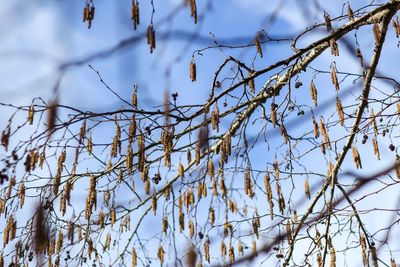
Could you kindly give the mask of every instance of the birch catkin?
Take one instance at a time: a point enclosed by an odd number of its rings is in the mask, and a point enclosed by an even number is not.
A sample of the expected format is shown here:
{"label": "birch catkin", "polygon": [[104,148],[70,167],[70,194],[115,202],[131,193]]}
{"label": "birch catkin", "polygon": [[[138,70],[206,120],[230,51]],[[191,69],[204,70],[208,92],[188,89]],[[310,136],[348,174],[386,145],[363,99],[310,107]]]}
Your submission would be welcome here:
{"label": "birch catkin", "polygon": [[313,101],[315,106],[319,105],[318,104],[317,95],[317,90],[315,85],[313,81],[314,80],[311,80],[310,87],[310,91],[311,97]]}

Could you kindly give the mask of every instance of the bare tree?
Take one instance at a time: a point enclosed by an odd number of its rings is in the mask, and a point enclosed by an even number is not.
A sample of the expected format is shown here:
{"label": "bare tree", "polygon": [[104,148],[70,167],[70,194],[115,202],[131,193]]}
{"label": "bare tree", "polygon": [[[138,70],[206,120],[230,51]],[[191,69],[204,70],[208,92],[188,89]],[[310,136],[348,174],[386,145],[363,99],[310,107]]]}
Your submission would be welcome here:
{"label": "bare tree", "polygon": [[[79,264],[98,266],[217,266],[238,264],[296,266],[360,266],[396,266],[400,245],[397,241],[400,205],[397,192],[400,175],[398,149],[400,105],[398,76],[390,75],[397,66],[388,62],[392,56],[387,50],[396,47],[395,38],[400,36],[400,25],[396,14],[400,6],[400,0],[371,1],[353,10],[350,2],[337,2],[339,14],[328,14],[317,0],[307,7],[299,3],[295,11],[305,16],[311,7],[319,16],[319,22],[310,24],[303,32],[287,32],[279,36],[270,33],[282,7],[278,5],[276,11],[266,19],[264,28],[249,37],[205,37],[196,30],[206,21],[206,13],[211,12],[214,1],[185,1],[158,23],[154,2],[133,0],[131,16],[135,35],[112,47],[60,65],[50,99],[34,98],[29,106],[1,103],[1,107],[13,112],[1,134],[0,215],[0,232],[3,236],[0,252],[0,266],[75,266]],[[188,43],[175,57],[188,63],[187,79],[197,84],[200,61],[212,60],[212,52],[221,53],[225,58],[206,80],[210,90],[207,99],[181,99],[180,92],[165,90],[159,102],[144,100],[145,90],[140,83],[132,82],[132,98],[128,99],[113,89],[93,62],[147,41],[150,53],[160,53],[159,42],[167,43],[175,38]],[[67,73],[83,65],[100,80],[96,86],[103,87],[118,100],[118,107],[100,112],[86,110],[62,103],[60,84]],[[180,12],[190,12],[194,25],[194,32],[157,30]],[[264,65],[269,44],[292,51],[288,57]],[[89,0],[83,7],[83,20],[90,29],[96,22],[95,1]],[[142,10],[151,10],[149,24],[143,27]],[[173,66],[167,66],[165,72],[168,79],[179,79],[172,72]],[[201,44],[204,48],[196,49],[188,56],[186,52],[193,44]],[[350,69],[337,62],[343,57],[345,64],[358,66]],[[250,58],[240,53],[252,53]]]}

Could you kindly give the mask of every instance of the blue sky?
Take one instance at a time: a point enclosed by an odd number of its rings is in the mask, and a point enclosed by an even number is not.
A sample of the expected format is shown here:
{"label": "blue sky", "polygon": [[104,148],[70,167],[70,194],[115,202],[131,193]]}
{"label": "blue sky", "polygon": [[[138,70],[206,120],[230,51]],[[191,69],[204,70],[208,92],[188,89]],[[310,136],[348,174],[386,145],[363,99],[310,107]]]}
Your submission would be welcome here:
{"label": "blue sky", "polygon": [[[193,84],[189,78],[189,66],[193,51],[212,45],[213,38],[219,41],[237,37],[245,44],[251,43],[257,31],[266,30],[271,37],[298,34],[307,26],[323,20],[323,11],[316,10],[315,1],[278,1],[250,0],[210,1],[213,7],[205,12],[205,19],[195,26],[188,9],[180,10],[171,20],[158,24],[177,6],[181,4],[181,0],[154,1],[155,9],[154,19],[156,34],[171,31],[197,32],[205,41],[194,42],[187,46],[187,40],[180,38],[157,42],[155,53],[151,54],[144,39],[110,56],[99,58],[87,63],[100,72],[105,82],[122,97],[130,99],[134,83],[139,83],[140,104],[147,107],[162,104],[164,91],[179,92],[178,103],[202,103],[207,99],[212,82],[211,78],[217,68],[229,54],[250,63],[256,55],[255,48],[237,49],[211,49],[195,55],[198,70],[197,81]],[[45,100],[53,99],[52,90],[59,75],[58,66],[113,47],[122,40],[139,35],[145,31],[150,22],[151,8],[146,4],[141,4],[141,23],[138,31],[134,32],[130,19],[130,1],[115,2],[102,0],[95,1],[96,13],[92,29],[88,30],[82,19],[83,1],[20,1],[7,1],[0,6],[0,33],[3,39],[0,45],[0,82],[0,102],[18,105],[30,105],[32,98],[41,97]],[[122,108],[124,104],[105,89],[94,71],[85,64],[69,68],[63,76],[59,91],[61,103],[85,110],[102,111]],[[310,66],[328,71],[333,60],[338,70],[345,72],[359,70],[358,62],[340,45],[341,57],[333,57],[328,50]],[[254,60],[255,69],[260,69],[292,54],[289,43],[270,43],[263,45],[264,57]],[[394,77],[399,70],[395,66],[398,50],[394,34],[391,28],[382,59],[381,72]],[[278,148],[283,141],[276,134],[270,141],[271,149],[266,152],[266,146],[257,146],[254,151],[254,167],[265,170],[265,164],[282,151]],[[381,161],[377,162],[374,157],[361,156],[365,167],[361,173],[367,174],[389,165],[395,157],[388,149],[381,149]],[[382,201],[382,195],[370,197],[370,201],[360,202],[360,208],[381,207],[388,208],[397,206],[394,187],[385,191],[385,196],[393,202]],[[332,95],[323,91],[334,90],[327,75],[318,74],[315,79],[319,92],[319,103],[330,100]],[[309,70],[300,76],[305,86],[294,93],[297,100],[311,106],[308,85],[314,73]],[[360,44],[364,49],[364,59],[368,61],[372,51],[371,27],[366,27],[357,32]],[[318,156],[320,151],[315,151],[304,164],[308,168],[324,173],[327,165],[327,160]],[[346,1],[323,1],[321,8],[331,14],[339,15]],[[381,220],[386,219],[387,215],[377,216],[373,213],[365,215],[371,225],[371,232],[382,227]],[[313,40],[325,36],[326,32],[321,31],[301,39],[300,46],[304,46]],[[353,258],[347,253],[347,266],[355,266],[361,258],[357,249]],[[311,122],[288,130],[295,135],[305,130],[311,130]],[[328,120],[335,116],[335,108],[332,104],[324,113],[324,118]],[[362,155],[372,155],[371,144],[359,148]],[[98,138],[110,138],[115,129],[105,129]],[[369,1],[350,1],[354,11]],[[261,86],[272,74],[266,74],[257,79],[257,85]],[[279,12],[273,24],[269,24],[270,15],[278,7]],[[205,11],[207,1],[198,1],[199,14]],[[303,179],[300,180],[295,196],[301,199]],[[351,90],[351,83],[348,79],[341,87],[349,87],[354,97],[360,90]],[[343,168],[354,169],[353,161],[349,158]],[[384,148],[394,141],[386,139],[379,140]],[[150,233],[155,224],[149,223],[142,231]],[[393,90],[382,83],[375,83],[378,87],[388,91]],[[261,198],[255,205],[264,208],[265,201]],[[354,98],[341,99],[345,104],[352,104]],[[0,125],[5,125],[8,116],[1,116]],[[8,115],[11,109],[2,108],[2,113]],[[344,132],[339,131],[331,134],[336,137]],[[222,127],[226,127],[230,121],[225,121]],[[266,159],[258,157],[264,152]],[[381,252],[389,253],[385,246]],[[230,76],[231,72],[227,71],[223,75]],[[346,241],[339,236],[336,240]],[[310,181],[313,185],[319,181]],[[166,70],[171,70],[168,77]],[[299,149],[308,147],[301,145]]]}

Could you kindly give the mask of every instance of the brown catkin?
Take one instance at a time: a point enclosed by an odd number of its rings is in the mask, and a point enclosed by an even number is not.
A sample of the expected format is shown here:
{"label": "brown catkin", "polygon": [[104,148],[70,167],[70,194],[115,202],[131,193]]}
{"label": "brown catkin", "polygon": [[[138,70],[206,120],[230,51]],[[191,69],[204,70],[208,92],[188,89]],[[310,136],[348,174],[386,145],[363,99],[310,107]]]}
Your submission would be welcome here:
{"label": "brown catkin", "polygon": [[310,87],[310,91],[311,97],[313,101],[315,106],[319,105],[318,104],[317,95],[317,90],[315,85],[313,81],[314,80],[311,80]]}
{"label": "brown catkin", "polygon": [[149,166],[147,165],[145,165],[143,170],[142,171],[141,176],[143,182],[144,180],[144,182],[149,180]]}
{"label": "brown catkin", "polygon": [[204,244],[204,250],[205,258],[208,263],[210,263],[210,241],[208,237],[207,238]]}
{"label": "brown catkin", "polygon": [[184,170],[185,172],[184,168],[183,163],[182,165],[181,161],[179,161],[178,166],[178,176],[181,176],[179,177],[184,178]]}
{"label": "brown catkin", "polygon": [[229,248],[229,262],[232,264],[235,260],[235,256],[234,249],[232,245],[230,245]]}
{"label": "brown catkin", "polygon": [[318,267],[323,267],[323,261],[321,253],[318,252],[317,257],[317,263]]}
{"label": "brown catkin", "polygon": [[221,242],[220,248],[221,252],[221,256],[224,258],[225,258],[227,253],[226,248],[226,246],[223,240]]}
{"label": "brown catkin", "polygon": [[132,23],[133,21],[134,30],[136,30],[138,25],[140,24],[140,15],[139,2],[136,0],[132,0],[131,17]]}
{"label": "brown catkin", "polygon": [[5,199],[0,198],[0,215],[4,213],[5,209],[6,202]]}
{"label": "brown catkin", "polygon": [[132,258],[132,265],[130,266],[135,267],[137,266],[137,254],[135,248],[133,247],[131,252]]}
{"label": "brown catkin", "polygon": [[317,229],[316,232],[315,238],[314,238],[318,248],[320,251],[322,248],[322,244],[321,240],[322,238],[319,231]]}
{"label": "brown catkin", "polygon": [[331,246],[330,251],[330,267],[335,267],[336,265],[336,252],[333,246]]}
{"label": "brown catkin", "polygon": [[28,114],[28,121],[31,126],[33,124],[34,116],[35,112],[34,107],[33,105],[29,107]]}
{"label": "brown catkin", "polygon": [[188,224],[189,228],[189,234],[190,238],[193,238],[195,233],[195,227],[193,222],[190,218],[189,222],[189,226]]}
{"label": "brown catkin", "polygon": [[108,161],[106,166],[106,170],[111,171],[113,168],[113,162],[110,158],[109,161]]}
{"label": "brown catkin", "polygon": [[[398,180],[399,179],[400,181],[400,156],[398,155],[396,155],[395,166],[395,172]],[[1,211],[1,206],[0,209]]]}
{"label": "brown catkin", "polygon": [[113,206],[110,211],[110,217],[111,225],[113,225],[116,221],[116,212]]}
{"label": "brown catkin", "polygon": [[79,144],[83,144],[82,143],[86,135],[86,119],[84,119],[81,126],[80,130],[79,139]]}
{"label": "brown catkin", "polygon": [[192,61],[190,63],[190,69],[189,67],[190,73],[190,79],[192,82],[196,81],[197,77],[196,63],[195,62],[193,58]]}
{"label": "brown catkin", "polygon": [[188,165],[191,163],[192,159],[192,156],[191,151],[188,147],[186,154],[187,161]]}
{"label": "brown catkin", "polygon": [[157,256],[160,261],[160,262],[162,266],[164,262],[164,258],[165,252],[162,246],[160,245],[158,249]]}
{"label": "brown catkin", "polygon": [[320,130],[322,134],[322,135],[324,138],[325,143],[329,149],[332,149],[330,139],[325,125],[324,121],[322,117],[320,117]]}
{"label": "brown catkin", "polygon": [[288,144],[289,140],[289,134],[288,136],[287,131],[285,127],[283,126],[285,125],[280,125],[279,129],[280,131],[280,135],[283,136],[284,139],[284,143],[287,144]]}
{"label": "brown catkin", "polygon": [[145,163],[145,149],[144,136],[142,133],[138,138],[138,169],[141,173],[144,169]]}
{"label": "brown catkin", "polygon": [[117,118],[115,118],[116,122],[115,121],[116,127],[115,133],[111,147],[110,157],[116,157],[119,151],[120,154],[121,150],[121,129],[119,124],[117,120]]}
{"label": "brown catkin", "polygon": [[378,160],[380,160],[380,153],[377,139],[376,137],[372,139],[373,146],[374,152],[374,153],[377,157]]}
{"label": "brown catkin", "polygon": [[105,191],[104,190],[103,197],[103,201],[105,206],[108,206],[109,204],[109,202],[111,195],[109,190]]}
{"label": "brown catkin", "polygon": [[25,200],[25,193],[26,189],[25,188],[25,184],[21,182],[18,190],[18,194],[20,202],[20,208],[22,208],[24,204]]}
{"label": "brown catkin", "polygon": [[78,230],[77,233],[78,235],[78,239],[79,241],[83,240],[82,226],[79,224],[78,226]]}
{"label": "brown catkin", "polygon": [[333,29],[331,22],[331,20],[329,14],[325,13],[324,16],[324,18],[326,26],[328,32],[331,32]]}
{"label": "brown catkin", "polygon": [[264,182],[267,199],[269,206],[270,210],[270,214],[271,220],[273,220],[273,216],[274,214],[273,209],[274,205],[273,200],[273,196],[271,187],[270,182],[270,177],[267,172],[267,174],[264,177]]}
{"label": "brown catkin", "polygon": [[96,182],[97,184],[96,177],[93,175],[90,176],[89,190],[86,202],[86,219],[89,219],[92,213],[93,208],[96,209],[97,203],[97,197]]}
{"label": "brown catkin", "polygon": [[313,116],[312,119],[313,117],[312,123],[313,121],[313,126],[314,138],[318,138],[320,136],[319,127],[317,121],[315,119],[314,114]]}
{"label": "brown catkin", "polygon": [[11,195],[12,190],[16,183],[16,179],[15,176],[12,176],[9,182],[9,183],[6,194],[6,199],[9,199]]}
{"label": "brown catkin", "polygon": [[236,213],[238,212],[237,203],[233,200],[229,198],[228,200],[229,206],[229,208],[232,213]]}
{"label": "brown catkin", "polygon": [[90,156],[92,154],[93,148],[93,144],[92,137],[90,134],[87,142],[87,150]]}
{"label": "brown catkin", "polygon": [[152,197],[152,210],[154,214],[155,215],[156,215],[157,209],[157,198],[156,194],[153,194]]}
{"label": "brown catkin", "polygon": [[278,198],[279,209],[281,213],[282,215],[284,211],[286,206],[284,198],[281,187],[279,182],[277,180],[276,185],[276,189],[278,197]]}
{"label": "brown catkin", "polygon": [[397,265],[394,259],[395,258],[391,258],[390,262],[391,260],[391,264],[390,267],[397,267]]}
{"label": "brown catkin", "polygon": [[84,22],[89,19],[89,6],[87,5],[86,4],[83,10],[83,22]]}
{"label": "brown catkin", "polygon": [[293,224],[293,229],[295,229],[295,225],[298,224],[298,219],[297,210],[294,210],[293,213],[293,219],[292,219],[294,226]]}
{"label": "brown catkin", "polygon": [[63,233],[60,229],[58,232],[58,234],[56,246],[56,252],[59,253],[60,253],[63,245],[63,237],[64,239]]}
{"label": "brown catkin", "polygon": [[274,103],[272,103],[271,106],[271,121],[273,125],[274,129],[275,128],[278,121],[278,116],[276,111],[277,107],[278,106]]}
{"label": "brown catkin", "polygon": [[396,15],[393,17],[392,24],[395,30],[396,36],[398,39],[400,36],[400,24],[398,18],[398,16]]}
{"label": "brown catkin", "polygon": [[371,246],[370,249],[372,261],[374,267],[378,267],[379,266],[378,264],[378,260],[376,248],[373,246]]}
{"label": "brown catkin", "polygon": [[213,225],[215,221],[215,213],[213,208],[211,207],[210,206],[209,213],[209,221],[211,225]]}
{"label": "brown catkin", "polygon": [[257,245],[255,240],[252,240],[252,254],[255,256],[259,255],[258,254],[257,249]]}
{"label": "brown catkin", "polygon": [[254,194],[253,189],[253,185],[251,175],[250,167],[247,167],[247,168],[244,174],[244,189],[246,194],[251,198],[253,198]]}
{"label": "brown catkin", "polygon": [[[185,266],[191,267],[195,267],[196,265],[197,257],[197,253],[195,249],[195,247],[193,244],[188,248],[186,256],[186,264]],[[199,264],[201,265],[201,261]]]}
{"label": "brown catkin", "polygon": [[293,240],[292,239],[292,230],[290,220],[287,220],[286,225],[285,223],[286,237],[289,245],[290,244],[291,244]]}
{"label": "brown catkin", "polygon": [[132,105],[136,110],[138,107],[138,84],[134,84],[133,88],[132,99]]}
{"label": "brown catkin", "polygon": [[280,178],[280,174],[279,165],[277,160],[276,158],[273,164],[274,171],[276,179],[277,180],[281,179]]}
{"label": "brown catkin", "polygon": [[195,148],[195,164],[198,165],[200,164],[201,153],[200,150],[200,145],[198,141]]}
{"label": "brown catkin", "polygon": [[198,17],[197,14],[197,9],[196,0],[190,0],[190,16],[193,17],[195,25],[196,24],[197,24]]}
{"label": "brown catkin", "polygon": [[100,211],[98,217],[98,224],[100,228],[104,228],[104,225],[105,215],[103,211]]}
{"label": "brown catkin", "polygon": [[153,53],[153,51],[156,47],[156,42],[155,31],[153,26],[152,24],[148,26],[147,31],[147,44],[149,45],[150,49],[150,53]]}
{"label": "brown catkin", "polygon": [[16,236],[17,224],[16,220],[14,220],[13,217],[9,217],[12,218],[12,221],[10,223],[10,234],[9,232],[10,237],[9,237],[11,242],[13,240],[14,240]]}
{"label": "brown catkin", "polygon": [[203,195],[202,196],[203,187],[202,182],[198,182],[197,191],[197,196],[199,200],[201,199]]}
{"label": "brown catkin", "polygon": [[133,143],[133,141],[136,137],[137,128],[136,119],[134,115],[133,115],[130,122],[128,136],[128,143],[131,144]]}
{"label": "brown catkin", "polygon": [[226,186],[224,177],[221,177],[220,181],[219,186],[222,196],[226,196],[227,194],[227,188]]}
{"label": "brown catkin", "polygon": [[239,241],[238,246],[238,250],[239,254],[243,255],[244,253],[243,245],[241,241]]}
{"label": "brown catkin", "polygon": [[10,228],[8,222],[7,220],[7,222],[3,232],[3,244],[4,246],[8,244],[9,240],[9,236]]}
{"label": "brown catkin", "polygon": [[377,20],[374,20],[373,30],[374,38],[376,43],[380,43],[379,42],[381,38],[381,31]]}
{"label": "brown catkin", "polygon": [[254,72],[253,70],[248,70],[248,79],[249,77],[248,85],[250,89],[251,92],[254,93],[255,93],[255,82],[254,78],[249,78],[253,76]]}
{"label": "brown catkin", "polygon": [[212,128],[212,129],[217,131],[218,133],[219,131],[219,129],[220,117],[218,105],[216,104],[213,111],[212,112],[211,120]]}
{"label": "brown catkin", "polygon": [[224,238],[225,236],[226,238],[229,234],[231,227],[231,226],[226,220],[223,227]]}
{"label": "brown catkin", "polygon": [[353,146],[352,149],[352,153],[353,159],[355,163],[357,169],[362,169],[362,167],[360,155],[356,146]]}
{"label": "brown catkin", "polygon": [[44,150],[40,153],[39,158],[39,167],[42,169],[44,165],[46,158],[45,150],[43,149]]}
{"label": "brown catkin", "polygon": [[378,129],[374,113],[374,111],[375,110],[371,109],[370,114],[370,119],[373,125],[375,137],[376,136],[378,135]]}
{"label": "brown catkin", "polygon": [[165,235],[167,233],[168,227],[169,226],[168,221],[168,219],[165,215],[162,220],[162,231]]}
{"label": "brown catkin", "polygon": [[39,159],[39,154],[37,150],[36,149],[32,149],[34,150],[31,150],[31,169],[32,171],[35,170],[37,164]]}
{"label": "brown catkin", "polygon": [[60,265],[60,255],[57,255],[54,262],[54,267],[59,267]]}
{"label": "brown catkin", "polygon": [[215,176],[215,172],[213,160],[211,159],[209,159],[208,162],[207,167],[208,169],[208,173],[211,178],[213,178]]}
{"label": "brown catkin", "polygon": [[[257,239],[259,239],[259,229],[260,225],[259,220],[255,219],[258,217],[254,218],[253,217],[252,225],[254,234],[255,234]],[[257,214],[254,216],[258,216]]]}
{"label": "brown catkin", "polygon": [[305,194],[309,200],[311,197],[309,185],[309,181],[307,176],[306,179],[304,183],[304,186]]}
{"label": "brown catkin", "polygon": [[259,54],[262,59],[263,57],[263,53],[261,44],[259,40],[258,35],[257,35],[255,39],[255,45],[257,53]]}
{"label": "brown catkin", "polygon": [[133,153],[132,146],[128,143],[126,151],[126,156],[125,163],[127,170],[128,174],[132,174],[133,168]]}
{"label": "brown catkin", "polygon": [[185,227],[185,220],[184,215],[181,209],[179,210],[179,214],[178,216],[180,232],[184,231]]}
{"label": "brown catkin", "polygon": [[339,48],[337,44],[335,39],[333,38],[331,38],[330,41],[331,54],[335,56],[339,56]]}
{"label": "brown catkin", "polygon": [[148,179],[144,181],[145,192],[147,195],[150,194],[150,183],[149,179]]}
{"label": "brown catkin", "polygon": [[107,233],[105,242],[103,247],[104,251],[108,250],[110,248],[111,240],[111,234],[109,233]]}
{"label": "brown catkin", "polygon": [[56,247],[56,242],[55,238],[51,240],[50,241],[48,245],[47,243],[47,249],[49,256],[51,256],[55,253]]}
{"label": "brown catkin", "polygon": [[54,178],[53,185],[53,193],[54,195],[58,195],[59,188],[61,181],[61,176],[63,168],[63,165],[65,161],[66,157],[66,153],[65,149],[64,149],[58,159],[57,172]]}
{"label": "brown catkin", "polygon": [[336,72],[335,64],[333,63],[332,62],[330,69],[331,80],[333,85],[335,86],[336,91],[340,91],[338,90],[340,89],[338,80]]}
{"label": "brown catkin", "polygon": [[356,55],[359,59],[360,65],[362,68],[364,65],[363,56],[361,51],[360,48],[357,48],[356,51]]}
{"label": "brown catkin", "polygon": [[87,252],[89,259],[91,259],[91,255],[93,251],[94,247],[93,249],[93,243],[92,239],[88,238],[87,239],[86,241],[88,246],[87,247]]}
{"label": "brown catkin", "polygon": [[88,29],[90,29],[92,25],[92,22],[94,18],[95,12],[95,8],[92,3],[91,5],[87,4],[84,8],[83,13],[83,22],[87,21],[88,23]]}
{"label": "brown catkin", "polygon": [[355,18],[354,19],[354,14],[349,2],[348,3],[348,18],[350,22],[354,22]]}
{"label": "brown catkin", "polygon": [[343,107],[339,97],[336,97],[336,108],[338,115],[339,119],[339,123],[341,124],[342,127],[344,124],[344,119],[345,119]]}
{"label": "brown catkin", "polygon": [[368,265],[368,259],[367,252],[366,239],[364,235],[361,235],[360,238],[360,242],[362,253],[362,255],[363,265],[366,266]]}

